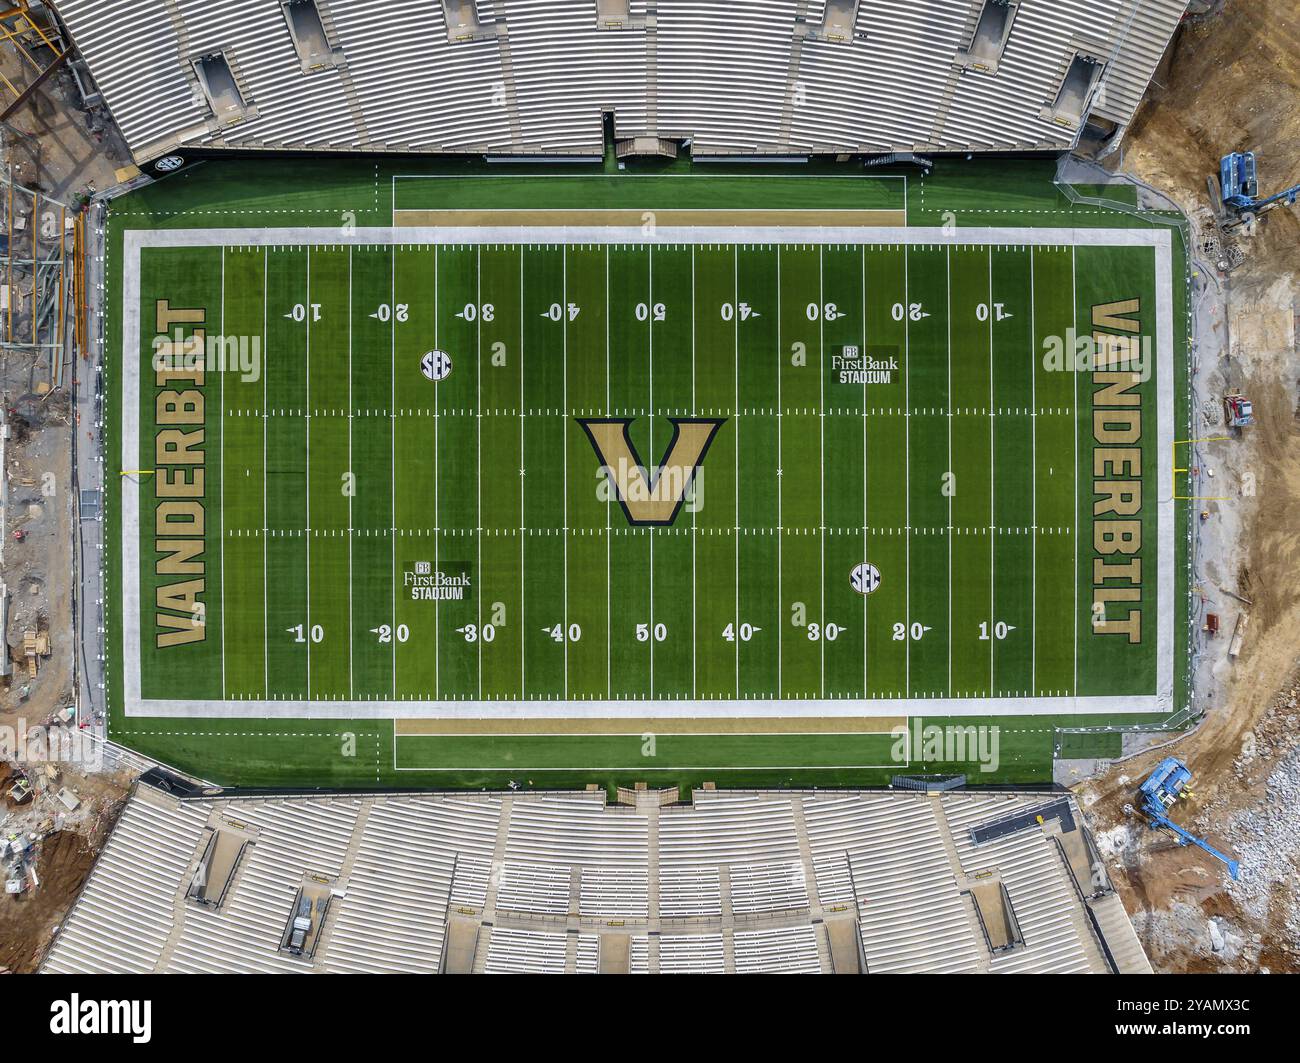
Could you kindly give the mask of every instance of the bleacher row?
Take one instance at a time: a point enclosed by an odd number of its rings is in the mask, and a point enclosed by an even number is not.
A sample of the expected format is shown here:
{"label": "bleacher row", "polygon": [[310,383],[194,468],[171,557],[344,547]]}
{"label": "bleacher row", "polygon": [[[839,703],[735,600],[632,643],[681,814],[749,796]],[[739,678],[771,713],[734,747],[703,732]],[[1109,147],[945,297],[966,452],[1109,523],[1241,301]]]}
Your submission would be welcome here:
{"label": "bleacher row", "polygon": [[[1106,65],[1092,112],[1123,127],[1131,119],[1187,1],[1020,0],[997,66],[979,71],[957,59],[970,40],[984,0],[880,0],[857,4],[852,34],[836,40],[821,31],[826,4],[818,0],[630,0],[627,18],[609,29],[598,24],[596,0],[295,0],[291,6],[267,0],[165,0],[62,0],[56,5],[136,158],[141,162],[181,146],[599,155],[603,147],[602,114],[614,114],[619,137],[691,138],[697,155],[763,155],[845,151],[1054,149],[1069,145],[1078,125],[1047,112],[1076,53]],[[226,110],[207,99],[196,64],[217,55],[238,90],[239,105]],[[284,8],[311,4],[322,56],[305,57]]]}
{"label": "bleacher row", "polygon": [[[1105,971],[1105,949],[1089,925],[1083,896],[1055,839],[1056,819],[974,846],[969,829],[1042,801],[1042,795],[890,792],[694,792],[691,804],[607,806],[603,793],[177,798],[140,783],[46,958],[50,972],[185,971],[436,971],[448,969],[449,927],[471,927],[463,969],[487,972],[608,970],[607,943],[618,937],[624,971],[826,971],[846,963],[842,935],[833,955],[831,924],[851,934],[851,964],[867,971]],[[1024,940],[1009,951],[991,950],[970,902],[970,880],[1000,874]],[[295,956],[281,949],[291,908],[305,882],[327,890],[330,901],[311,955]],[[187,897],[215,831],[246,841],[225,887],[204,906]]]}

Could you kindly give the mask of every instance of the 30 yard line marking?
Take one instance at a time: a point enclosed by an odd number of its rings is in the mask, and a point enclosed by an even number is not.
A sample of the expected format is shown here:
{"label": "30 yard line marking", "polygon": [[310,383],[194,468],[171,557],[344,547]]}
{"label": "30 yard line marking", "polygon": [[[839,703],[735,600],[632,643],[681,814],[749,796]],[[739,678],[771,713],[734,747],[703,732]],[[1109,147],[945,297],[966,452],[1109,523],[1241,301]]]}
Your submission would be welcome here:
{"label": "30 yard line marking", "polygon": [[826,614],[825,543],[825,347],[824,327],[825,319],[824,278],[824,245],[818,245],[819,287],[818,327],[819,361],[819,482],[820,616],[819,646],[820,654],[820,695],[825,698],[826,684],[825,680]]}

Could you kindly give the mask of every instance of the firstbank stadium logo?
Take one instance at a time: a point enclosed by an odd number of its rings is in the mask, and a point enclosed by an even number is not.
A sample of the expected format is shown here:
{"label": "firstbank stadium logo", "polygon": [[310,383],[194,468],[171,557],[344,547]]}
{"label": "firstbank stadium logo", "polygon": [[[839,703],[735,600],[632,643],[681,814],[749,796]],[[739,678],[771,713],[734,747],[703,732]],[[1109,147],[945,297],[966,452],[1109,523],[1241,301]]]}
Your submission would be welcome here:
{"label": "firstbank stadium logo", "polygon": [[681,509],[691,485],[724,418],[668,418],[674,429],[661,464],[651,471],[642,462],[629,435],[632,418],[576,418],[592,443],[605,475],[630,524],[660,526],[671,525]]}

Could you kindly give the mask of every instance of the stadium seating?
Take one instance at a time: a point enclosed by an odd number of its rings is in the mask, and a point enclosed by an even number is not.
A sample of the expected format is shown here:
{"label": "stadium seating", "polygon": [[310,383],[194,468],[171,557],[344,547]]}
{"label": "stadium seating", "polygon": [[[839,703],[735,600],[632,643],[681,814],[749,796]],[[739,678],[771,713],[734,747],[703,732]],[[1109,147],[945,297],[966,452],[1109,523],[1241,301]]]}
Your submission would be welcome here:
{"label": "stadium seating", "polygon": [[[1185,6],[1184,0],[1156,0],[1139,6],[1080,0],[1067,5],[1020,2],[995,62],[972,61],[967,54],[979,10],[967,0],[895,0],[839,5],[837,17],[852,33],[822,33],[827,10],[822,0],[752,0],[740,5],[714,0],[630,0],[626,22],[601,26],[595,0],[494,0],[477,4],[475,25],[449,31],[443,5],[422,0],[314,0],[325,44],[299,45],[280,4],[243,0],[216,5],[197,0],[176,0],[160,18],[151,0],[62,0],[56,5],[137,160],[146,161],[178,147],[385,150],[593,157],[603,151],[603,115],[614,115],[618,136],[690,140],[696,155],[792,155],[846,151],[1061,149],[1072,142],[1081,118],[1052,107],[1076,54],[1100,68],[1102,77],[1085,110],[1119,127],[1128,124]],[[214,99],[201,70],[208,61],[223,83],[234,81],[239,99]]]}
{"label": "stadium seating", "polygon": [[[690,805],[664,804],[657,792],[626,792],[633,805],[606,806],[603,793],[220,797],[183,800],[140,783],[45,962],[45,971],[432,972],[442,970],[587,972],[608,967],[636,972],[869,971],[1105,971],[1114,967],[1100,929],[1120,940],[1131,970],[1145,962],[1121,912],[1094,919],[1056,839],[1067,827],[1054,817],[975,845],[970,828],[1042,805],[1042,795],[998,793],[696,791]],[[189,889],[217,830],[240,853],[224,887],[199,904]],[[314,898],[312,944],[298,953],[286,947],[289,916],[302,896]],[[1005,889],[1004,925],[988,930],[974,897],[1002,897]]]}

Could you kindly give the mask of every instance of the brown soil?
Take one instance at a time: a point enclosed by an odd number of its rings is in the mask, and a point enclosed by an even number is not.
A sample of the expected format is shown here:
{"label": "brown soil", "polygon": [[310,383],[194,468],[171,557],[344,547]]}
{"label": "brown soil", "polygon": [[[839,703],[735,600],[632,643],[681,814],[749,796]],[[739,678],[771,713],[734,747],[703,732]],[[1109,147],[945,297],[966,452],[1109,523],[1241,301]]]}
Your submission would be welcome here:
{"label": "brown soil", "polygon": [[[1243,500],[1239,571],[1219,572],[1221,585],[1250,599],[1250,625],[1242,656],[1222,679],[1202,727],[1172,746],[1127,761],[1082,788],[1092,822],[1102,831],[1124,824],[1140,829],[1124,812],[1139,783],[1162,757],[1172,754],[1184,759],[1193,773],[1197,798],[1178,818],[1220,841],[1236,814],[1271,800],[1264,786],[1277,759],[1241,769],[1243,743],[1274,733],[1295,734],[1294,686],[1300,640],[1300,518],[1300,427],[1294,398],[1297,374],[1294,335],[1281,337],[1290,353],[1281,359],[1249,358],[1267,353],[1263,334],[1278,324],[1295,329],[1290,304],[1300,270],[1300,208],[1280,207],[1262,217],[1255,237],[1242,241],[1248,258],[1228,279],[1229,313],[1248,311],[1242,333],[1229,339],[1235,351],[1231,363],[1255,404],[1257,423],[1232,444],[1231,461],[1252,472],[1259,482],[1255,499]],[[1125,143],[1122,166],[1174,197],[1188,214],[1210,222],[1207,176],[1217,173],[1219,156],[1234,150],[1255,149],[1259,160],[1261,192],[1267,195],[1300,181],[1300,9],[1291,0],[1228,0],[1217,13],[1183,26]],[[1175,926],[1169,913],[1191,904],[1203,928],[1213,916],[1260,938],[1257,963],[1211,955],[1192,929],[1183,944],[1169,947],[1170,933],[1143,934],[1154,965],[1166,971],[1253,970],[1262,965],[1275,972],[1300,969],[1286,921],[1294,916],[1294,896],[1284,891],[1271,898],[1266,919],[1252,919],[1225,889],[1224,867],[1199,850],[1174,846],[1165,836],[1144,830],[1118,881],[1126,904],[1139,926]],[[1249,312],[1268,303],[1270,326]]]}
{"label": "brown soil", "polygon": [[0,965],[15,973],[29,973],[35,970],[55,927],[62,919],[76,896],[96,856],[84,837],[70,830],[48,835],[42,842],[36,869],[41,884],[18,900],[7,895],[0,900]]}

